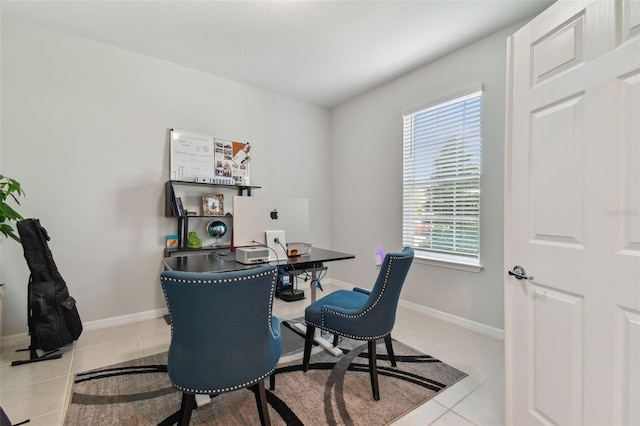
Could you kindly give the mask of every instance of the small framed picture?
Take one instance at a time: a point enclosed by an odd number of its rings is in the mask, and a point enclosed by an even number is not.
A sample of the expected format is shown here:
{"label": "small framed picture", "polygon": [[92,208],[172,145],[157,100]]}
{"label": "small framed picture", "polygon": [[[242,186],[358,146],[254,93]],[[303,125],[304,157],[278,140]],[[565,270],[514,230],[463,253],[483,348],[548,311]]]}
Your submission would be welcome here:
{"label": "small framed picture", "polygon": [[178,249],[179,245],[179,242],[178,235],[167,235],[166,240],[166,248],[169,250],[173,250]]}
{"label": "small framed picture", "polygon": [[224,216],[224,194],[213,194],[205,193],[202,198],[203,202],[203,216]]}

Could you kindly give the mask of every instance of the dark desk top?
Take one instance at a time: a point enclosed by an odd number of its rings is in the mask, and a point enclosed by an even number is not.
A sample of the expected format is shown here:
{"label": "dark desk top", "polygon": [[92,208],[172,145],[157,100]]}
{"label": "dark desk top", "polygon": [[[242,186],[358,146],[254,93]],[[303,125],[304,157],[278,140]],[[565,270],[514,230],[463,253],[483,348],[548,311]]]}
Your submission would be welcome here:
{"label": "dark desk top", "polygon": [[[235,261],[235,253],[228,251],[222,252],[212,252],[207,254],[186,256],[180,256],[164,257],[163,262],[165,269],[192,272],[225,272],[239,270],[249,269],[264,265],[260,264],[245,265]],[[268,264],[286,266],[290,263],[296,268],[303,269],[313,267],[321,263],[355,258],[355,255],[313,247],[309,255],[290,257],[288,262],[283,260],[271,262]]]}

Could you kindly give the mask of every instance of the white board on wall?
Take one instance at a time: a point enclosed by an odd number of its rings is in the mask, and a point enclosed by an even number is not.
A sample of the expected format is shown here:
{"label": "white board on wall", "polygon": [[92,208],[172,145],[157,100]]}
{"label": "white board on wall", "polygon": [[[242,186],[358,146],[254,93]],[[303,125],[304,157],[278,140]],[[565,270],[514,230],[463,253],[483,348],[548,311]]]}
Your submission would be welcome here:
{"label": "white board on wall", "polygon": [[172,180],[193,181],[198,177],[205,178],[213,178],[215,174],[213,137],[206,135],[174,129],[171,129],[171,141],[170,174]]}

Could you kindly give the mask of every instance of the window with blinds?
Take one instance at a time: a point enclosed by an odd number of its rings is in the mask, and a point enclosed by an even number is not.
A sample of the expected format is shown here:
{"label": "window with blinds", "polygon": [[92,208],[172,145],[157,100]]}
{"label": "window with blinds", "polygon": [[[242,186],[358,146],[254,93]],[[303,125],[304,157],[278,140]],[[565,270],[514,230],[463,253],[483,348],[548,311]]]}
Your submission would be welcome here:
{"label": "window with blinds", "polygon": [[477,91],[403,116],[403,245],[413,247],[419,257],[474,264],[479,264],[480,248],[479,229],[480,209],[481,124],[481,91]]}

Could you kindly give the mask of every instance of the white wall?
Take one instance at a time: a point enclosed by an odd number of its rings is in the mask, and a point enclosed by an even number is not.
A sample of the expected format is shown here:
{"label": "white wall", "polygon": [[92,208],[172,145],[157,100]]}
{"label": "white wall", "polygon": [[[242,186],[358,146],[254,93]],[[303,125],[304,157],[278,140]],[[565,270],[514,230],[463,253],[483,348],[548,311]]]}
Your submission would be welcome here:
{"label": "white wall", "polygon": [[332,111],[332,243],[334,249],[356,254],[356,260],[332,265],[332,276],[345,282],[370,288],[378,274],[374,261],[375,252],[379,247],[387,252],[402,250],[402,112],[470,87],[484,85],[483,106],[483,135],[481,189],[481,258],[484,269],[480,274],[426,265],[414,262],[401,297],[405,300],[499,329],[503,329],[503,207],[506,62],[506,40],[519,26],[513,26],[492,35],[338,107]]}
{"label": "white wall", "polygon": [[[163,182],[168,179],[168,128],[178,128],[253,143],[252,183],[263,186],[255,195],[282,195],[310,198],[311,238],[315,245],[356,254],[356,259],[330,264],[333,279],[370,288],[378,272],[374,262],[375,249],[401,250],[401,223],[402,111],[474,85],[484,84],[481,250],[484,270],[477,274],[414,263],[402,299],[497,328],[503,328],[503,217],[504,107],[506,68],[506,40],[520,25],[510,27],[330,111],[138,54],[2,17],[2,114],[0,171],[19,180],[27,193],[20,210],[25,217],[39,217],[52,236],[50,246],[85,322],[165,308],[158,281],[165,234],[176,232],[173,220],[163,217]],[[0,280],[8,283],[4,310],[5,336],[26,332],[26,287],[28,271],[20,246],[11,241],[1,241]]]}
{"label": "white wall", "polygon": [[[175,221],[164,217],[163,184],[169,177],[168,128],[175,128],[253,143],[252,183],[263,187],[255,195],[279,195],[309,198],[311,237],[317,246],[330,247],[330,187],[326,165],[330,163],[330,114],[328,110],[155,59],[11,19],[2,16],[2,114],[0,171],[20,181],[26,193],[20,211],[26,217],[38,217],[51,235],[50,249],[85,322],[165,308],[158,279],[165,235],[175,233]],[[27,290],[28,270],[20,245],[6,239],[2,244],[0,279],[8,285],[4,306],[4,336],[27,332]]]}

